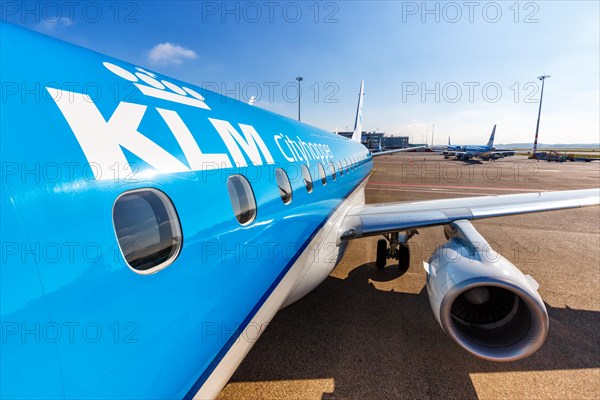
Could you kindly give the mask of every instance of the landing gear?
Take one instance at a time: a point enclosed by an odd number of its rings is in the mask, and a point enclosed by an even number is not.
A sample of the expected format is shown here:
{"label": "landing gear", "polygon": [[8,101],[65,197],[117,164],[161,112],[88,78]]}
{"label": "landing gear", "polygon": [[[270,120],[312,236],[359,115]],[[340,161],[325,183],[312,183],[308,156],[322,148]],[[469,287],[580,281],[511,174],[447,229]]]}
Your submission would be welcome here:
{"label": "landing gear", "polygon": [[377,269],[378,268],[383,268],[386,266],[387,260],[387,252],[388,252],[386,239],[379,239],[377,243],[376,262]]}
{"label": "landing gear", "polygon": [[385,239],[378,240],[377,245],[376,264],[377,268],[384,268],[387,263],[387,259],[392,258],[397,259],[400,270],[407,270],[410,263],[410,250],[408,246],[408,240],[413,236],[418,233],[416,230],[411,230],[404,232],[396,232],[385,234]]}
{"label": "landing gear", "polygon": [[400,244],[399,246],[397,258],[398,260],[399,268],[402,270],[408,270],[410,263],[410,250],[408,246],[408,244]]}

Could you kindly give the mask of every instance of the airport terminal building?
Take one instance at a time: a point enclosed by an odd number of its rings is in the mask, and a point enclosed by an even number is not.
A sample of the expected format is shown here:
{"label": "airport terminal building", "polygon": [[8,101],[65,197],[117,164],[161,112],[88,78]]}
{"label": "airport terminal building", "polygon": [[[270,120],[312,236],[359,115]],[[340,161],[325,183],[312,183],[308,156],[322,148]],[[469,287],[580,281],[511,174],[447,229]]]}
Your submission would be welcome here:
{"label": "airport terminal building", "polygon": [[[392,135],[386,136],[385,132],[369,132],[363,131],[362,134],[361,142],[366,145],[370,149],[380,149],[378,148],[396,149],[409,147],[409,136],[396,136]],[[341,135],[349,138],[352,136],[353,132],[337,132]]]}

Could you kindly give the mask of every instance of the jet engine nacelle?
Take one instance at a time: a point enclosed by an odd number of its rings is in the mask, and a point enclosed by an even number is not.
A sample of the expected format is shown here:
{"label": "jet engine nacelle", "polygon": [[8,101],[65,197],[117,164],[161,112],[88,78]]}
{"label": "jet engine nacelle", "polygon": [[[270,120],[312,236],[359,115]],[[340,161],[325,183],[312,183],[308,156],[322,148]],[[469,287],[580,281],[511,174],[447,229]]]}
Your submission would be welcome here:
{"label": "jet engine nacelle", "polygon": [[493,361],[513,361],[529,356],[541,347],[547,335],[549,322],[546,308],[537,290],[539,285],[533,278],[525,275],[506,259],[494,251],[468,220],[461,220],[445,226],[445,233],[449,241],[435,250],[428,263],[424,263],[427,274],[427,289],[432,309],[443,330],[462,347],[476,356]]}

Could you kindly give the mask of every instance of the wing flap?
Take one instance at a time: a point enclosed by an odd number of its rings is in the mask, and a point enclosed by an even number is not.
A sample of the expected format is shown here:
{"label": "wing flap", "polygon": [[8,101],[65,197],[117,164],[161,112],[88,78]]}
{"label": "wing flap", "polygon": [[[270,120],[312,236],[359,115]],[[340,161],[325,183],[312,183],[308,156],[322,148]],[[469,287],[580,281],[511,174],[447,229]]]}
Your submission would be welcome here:
{"label": "wing flap", "polygon": [[464,219],[471,220],[520,214],[591,206],[600,204],[600,189],[587,189],[581,190],[478,197],[449,199],[414,202],[393,203],[357,206],[353,207],[347,215],[340,231],[340,237],[341,241],[405,230],[448,224],[457,220]]}

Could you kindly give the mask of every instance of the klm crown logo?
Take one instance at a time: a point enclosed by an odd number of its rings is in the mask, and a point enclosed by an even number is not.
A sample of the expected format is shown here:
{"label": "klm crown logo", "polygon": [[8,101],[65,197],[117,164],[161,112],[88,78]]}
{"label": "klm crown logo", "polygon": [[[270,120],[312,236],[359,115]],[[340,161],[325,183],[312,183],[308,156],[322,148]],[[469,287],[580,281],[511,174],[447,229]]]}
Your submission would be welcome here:
{"label": "klm crown logo", "polygon": [[180,87],[166,80],[159,80],[155,74],[136,66],[137,71],[133,73],[119,66],[108,62],[103,62],[104,67],[116,75],[133,83],[140,91],[144,95],[169,101],[187,105],[194,107],[211,110],[206,104],[203,96],[194,90],[186,87]]}

